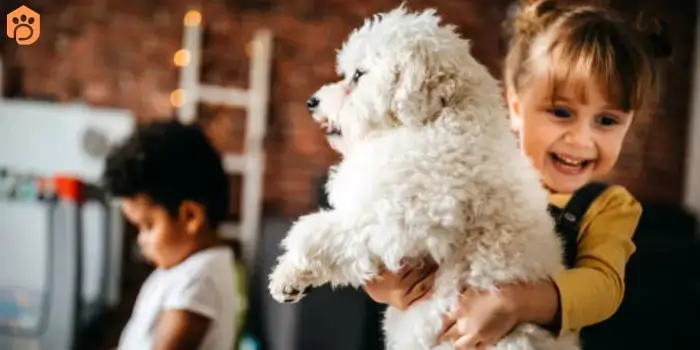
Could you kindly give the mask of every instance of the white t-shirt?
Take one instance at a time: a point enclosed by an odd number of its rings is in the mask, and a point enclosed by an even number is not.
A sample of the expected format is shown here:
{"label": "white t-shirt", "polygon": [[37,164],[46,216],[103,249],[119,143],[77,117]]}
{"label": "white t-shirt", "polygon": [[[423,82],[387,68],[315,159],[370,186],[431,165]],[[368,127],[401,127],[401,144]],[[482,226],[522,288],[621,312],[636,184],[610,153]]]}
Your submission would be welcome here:
{"label": "white t-shirt", "polygon": [[122,332],[118,349],[123,350],[152,350],[156,334],[158,318],[162,310],[170,309],[187,310],[209,318],[211,322],[202,344],[199,349],[204,350],[233,350],[235,344],[237,296],[233,254],[228,247],[213,247],[196,253],[177,265],[169,269],[156,269],[146,280],[140,290],[130,319]]}

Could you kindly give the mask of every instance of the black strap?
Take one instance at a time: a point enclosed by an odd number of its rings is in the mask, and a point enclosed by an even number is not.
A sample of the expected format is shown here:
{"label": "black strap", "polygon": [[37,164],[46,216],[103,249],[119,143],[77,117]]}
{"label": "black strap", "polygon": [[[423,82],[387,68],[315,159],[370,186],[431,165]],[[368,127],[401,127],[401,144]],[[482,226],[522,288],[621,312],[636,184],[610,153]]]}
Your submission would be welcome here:
{"label": "black strap", "polygon": [[564,243],[565,263],[568,268],[572,268],[575,263],[577,255],[578,236],[582,219],[589,207],[597,197],[609,187],[608,184],[600,182],[592,182],[585,185],[576,191],[563,209],[552,206],[548,208],[555,219],[556,229]]}

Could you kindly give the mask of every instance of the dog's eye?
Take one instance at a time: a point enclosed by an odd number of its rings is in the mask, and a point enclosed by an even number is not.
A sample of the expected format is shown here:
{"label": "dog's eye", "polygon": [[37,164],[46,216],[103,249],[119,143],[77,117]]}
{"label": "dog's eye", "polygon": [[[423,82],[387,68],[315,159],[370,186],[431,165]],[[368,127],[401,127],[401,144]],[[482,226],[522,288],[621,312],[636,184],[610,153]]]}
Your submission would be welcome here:
{"label": "dog's eye", "polygon": [[355,71],[352,78],[352,82],[357,83],[361,77],[366,73],[362,71],[358,69],[358,70]]}

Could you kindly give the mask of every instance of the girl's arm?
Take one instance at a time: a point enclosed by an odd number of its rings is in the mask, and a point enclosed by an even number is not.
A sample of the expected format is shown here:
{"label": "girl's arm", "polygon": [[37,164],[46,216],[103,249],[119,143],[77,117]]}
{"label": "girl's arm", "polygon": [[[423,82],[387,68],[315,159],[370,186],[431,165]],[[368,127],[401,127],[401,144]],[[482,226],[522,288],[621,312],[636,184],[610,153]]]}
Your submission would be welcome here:
{"label": "girl's arm", "polygon": [[578,245],[578,256],[575,268],[565,271],[553,279],[558,291],[561,313],[556,321],[562,330],[575,330],[604,321],[613,315],[620,306],[625,290],[625,267],[630,257],[636,251],[632,239],[642,212],[642,207],[627,190],[619,186],[613,186],[601,194],[591,205],[582,222],[582,232]]}
{"label": "girl's arm", "polygon": [[[556,333],[566,330],[576,330],[605,320],[614,314],[621,302],[624,294],[624,267],[635,248],[632,239],[643,208],[623,187],[613,186],[602,194],[591,206],[582,221],[582,233],[578,248],[578,258],[575,269],[568,270],[550,280],[529,284],[517,284],[502,286],[498,292],[465,292],[455,313],[447,317],[443,337],[450,339],[463,338],[457,344],[495,343],[508,333],[514,325],[524,322],[538,323],[551,329]],[[369,283],[366,288],[369,295],[376,301],[389,304],[400,309],[405,309],[412,303],[429,294],[420,290],[433,284],[420,280],[429,269],[402,271],[403,277],[386,273],[382,279]]]}

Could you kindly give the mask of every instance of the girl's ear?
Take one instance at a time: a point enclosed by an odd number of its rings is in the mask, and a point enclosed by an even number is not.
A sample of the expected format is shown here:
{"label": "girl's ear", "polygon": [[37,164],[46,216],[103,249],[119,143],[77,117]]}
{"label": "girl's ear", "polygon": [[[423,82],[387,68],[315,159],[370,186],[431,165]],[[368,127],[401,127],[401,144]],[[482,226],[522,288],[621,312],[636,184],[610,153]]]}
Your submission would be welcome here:
{"label": "girl's ear", "polygon": [[179,218],[181,223],[183,223],[186,233],[191,235],[199,233],[203,229],[206,224],[206,213],[203,205],[189,200],[184,200],[179,209]]}
{"label": "girl's ear", "polygon": [[520,111],[521,106],[517,95],[513,90],[509,90],[506,97],[509,110],[510,123],[511,129],[514,133],[518,134],[521,130],[522,126],[522,119]]}

